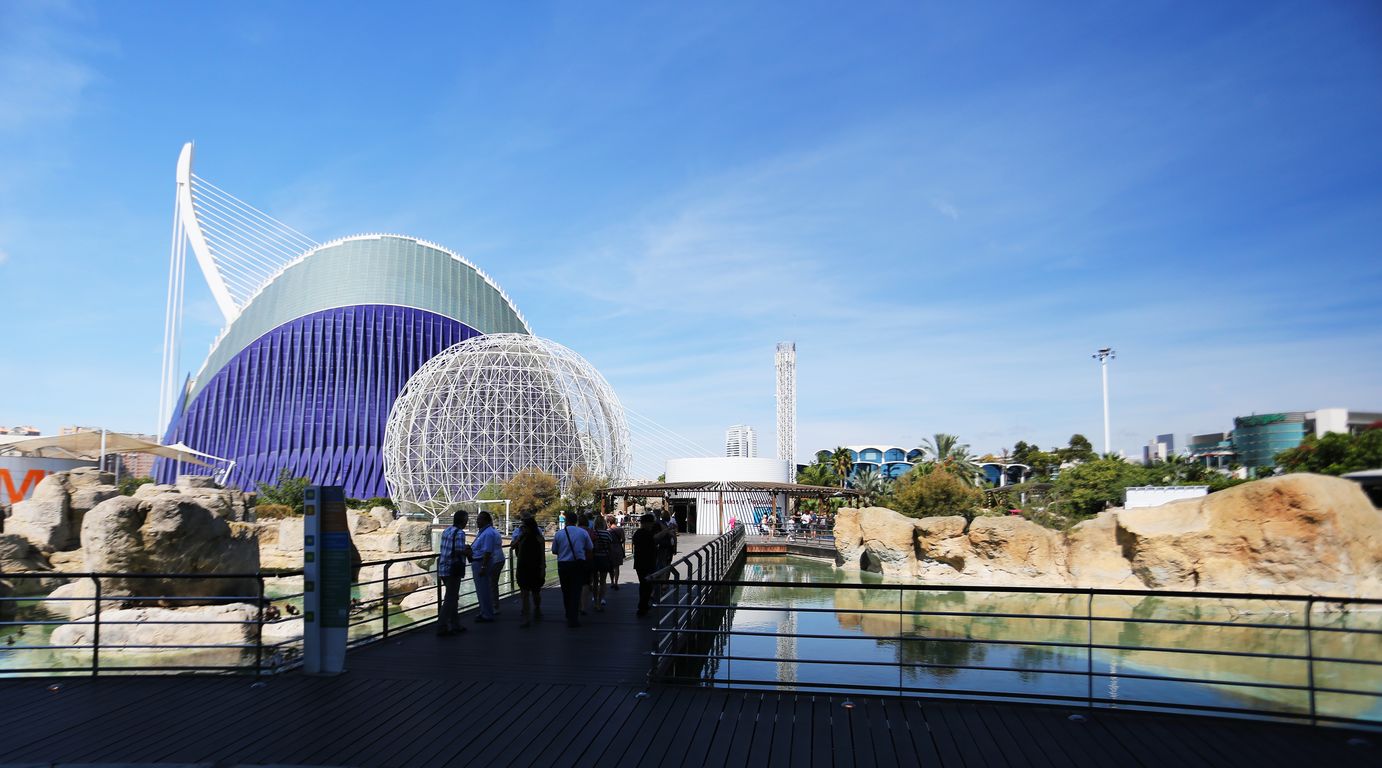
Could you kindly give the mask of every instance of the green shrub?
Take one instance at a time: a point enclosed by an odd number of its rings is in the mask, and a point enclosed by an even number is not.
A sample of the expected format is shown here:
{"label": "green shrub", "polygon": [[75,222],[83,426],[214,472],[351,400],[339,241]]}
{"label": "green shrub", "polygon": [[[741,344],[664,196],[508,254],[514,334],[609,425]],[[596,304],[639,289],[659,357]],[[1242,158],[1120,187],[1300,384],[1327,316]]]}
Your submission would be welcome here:
{"label": "green shrub", "polygon": [[893,501],[895,510],[910,517],[919,518],[937,516],[962,515],[967,519],[972,519],[979,511],[983,498],[982,492],[943,468],[935,467],[928,472],[915,470],[910,471],[893,483]]}
{"label": "green shrub", "polygon": [[118,491],[121,495],[128,496],[133,496],[139,487],[146,484],[150,484],[155,482],[154,478],[150,477],[135,477],[127,476],[120,478],[118,485]]}

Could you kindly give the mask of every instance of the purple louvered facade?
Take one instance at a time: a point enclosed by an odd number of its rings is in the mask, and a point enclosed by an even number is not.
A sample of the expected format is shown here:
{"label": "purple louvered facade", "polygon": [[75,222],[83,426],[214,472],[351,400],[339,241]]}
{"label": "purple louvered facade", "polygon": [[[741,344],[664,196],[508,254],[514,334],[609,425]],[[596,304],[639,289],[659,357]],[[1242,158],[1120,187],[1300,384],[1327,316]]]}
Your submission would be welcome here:
{"label": "purple louvered facade", "polygon": [[[479,335],[478,331],[453,319],[420,309],[382,305],[356,305],[320,311],[284,323],[243,348],[181,410],[167,436],[200,451],[236,461],[226,483],[252,491],[259,482],[273,483],[283,467],[318,484],[343,485],[349,497],[364,498],[387,496],[380,450],[390,409],[408,378],[433,356],[462,340]],[[173,482],[177,469],[175,462],[160,460],[154,468],[158,482]],[[188,465],[183,473],[208,473],[212,470]]]}

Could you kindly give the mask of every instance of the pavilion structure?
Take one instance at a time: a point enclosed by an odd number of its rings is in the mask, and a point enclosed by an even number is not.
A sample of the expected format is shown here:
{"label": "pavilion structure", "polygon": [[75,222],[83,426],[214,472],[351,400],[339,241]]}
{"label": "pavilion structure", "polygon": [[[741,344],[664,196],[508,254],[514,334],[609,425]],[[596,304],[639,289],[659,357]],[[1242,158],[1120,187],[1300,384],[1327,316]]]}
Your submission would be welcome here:
{"label": "pavilion structure", "polygon": [[755,529],[762,519],[755,511],[766,512],[776,517],[780,513],[788,513],[792,508],[792,500],[812,499],[819,501],[823,510],[830,499],[845,499],[857,497],[859,493],[851,489],[780,482],[746,481],[718,481],[656,483],[609,487],[597,491],[595,505],[603,513],[613,512],[618,501],[657,498],[664,500],[664,507],[672,510],[681,529],[700,533],[709,531],[705,524],[695,525],[696,521],[685,519],[690,515],[712,515],[716,521],[715,532],[727,531],[731,519]]}

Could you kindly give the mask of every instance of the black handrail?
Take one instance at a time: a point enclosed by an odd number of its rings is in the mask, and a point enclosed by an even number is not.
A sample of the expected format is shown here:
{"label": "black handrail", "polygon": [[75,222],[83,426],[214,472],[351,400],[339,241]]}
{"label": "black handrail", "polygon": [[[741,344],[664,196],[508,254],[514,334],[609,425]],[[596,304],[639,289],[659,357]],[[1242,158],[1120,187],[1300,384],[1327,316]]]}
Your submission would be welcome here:
{"label": "black handrail", "polygon": [[[769,688],[786,685],[799,690],[851,690],[902,695],[1056,701],[1094,706],[1200,711],[1234,715],[1377,726],[1379,721],[1320,711],[1317,694],[1382,699],[1382,692],[1316,681],[1317,664],[1349,665],[1365,669],[1382,666],[1382,642],[1375,657],[1318,656],[1315,635],[1382,639],[1382,627],[1319,626],[1315,614],[1319,608],[1348,617],[1350,606],[1382,606],[1382,599],[1231,592],[1198,592],[1087,588],[933,584],[815,583],[686,578],[676,585],[693,597],[684,601],[667,601],[660,607],[669,614],[690,610],[726,618],[712,627],[660,622],[655,627],[650,679],[672,682]],[[1094,652],[1184,654],[1194,657],[1237,657],[1304,665],[1305,683],[1146,673],[1131,670],[1095,671]],[[1094,679],[1110,677],[1304,693],[1308,698],[1307,712],[1291,708],[1233,707],[1095,696]],[[1209,627],[1295,633],[1304,640],[1303,652],[1275,652],[1118,642],[1096,642],[1094,627],[1107,624]],[[1094,610],[1096,598],[1126,596],[1256,602],[1272,613],[1303,611],[1304,619],[1295,624],[1276,620],[1225,621],[1110,615]],[[906,661],[900,651],[908,643],[947,643],[1067,649],[1083,656],[1081,669]],[[933,669],[1082,676],[1088,681],[1083,695],[1015,690],[983,691],[908,687],[903,671]],[[906,594],[946,592],[1061,595],[1085,604],[1071,613],[1032,613],[961,610],[906,610],[901,603]],[[973,620],[1031,619],[1085,623],[1082,641],[1061,638],[1042,640],[1000,636],[966,637],[927,636],[915,620],[905,629],[904,617],[955,617]],[[808,614],[897,616],[898,634],[793,632],[733,629],[731,613],[756,610]],[[898,668],[897,686],[858,682],[746,679],[717,674],[721,664],[744,662]],[[768,656],[733,651],[733,637],[861,641],[898,644],[898,659],[825,658]],[[741,587],[857,591],[861,593],[897,592],[898,607],[797,607],[790,598],[773,605],[746,604],[729,599],[731,590]],[[698,600],[698,589],[723,589],[724,601]],[[692,672],[677,673],[677,661],[683,666],[699,661]]]}

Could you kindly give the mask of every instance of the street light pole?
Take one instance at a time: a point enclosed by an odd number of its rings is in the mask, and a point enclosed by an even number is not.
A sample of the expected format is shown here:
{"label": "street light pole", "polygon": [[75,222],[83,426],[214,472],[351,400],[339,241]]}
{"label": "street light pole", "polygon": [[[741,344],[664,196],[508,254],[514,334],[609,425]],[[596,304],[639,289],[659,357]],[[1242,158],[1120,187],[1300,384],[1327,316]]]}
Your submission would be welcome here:
{"label": "street light pole", "polygon": [[1108,382],[1108,360],[1116,357],[1115,351],[1111,348],[1101,348],[1091,357],[1100,361],[1101,369],[1103,401],[1104,449],[1104,456],[1109,455],[1111,451],[1110,442],[1110,428]]}

